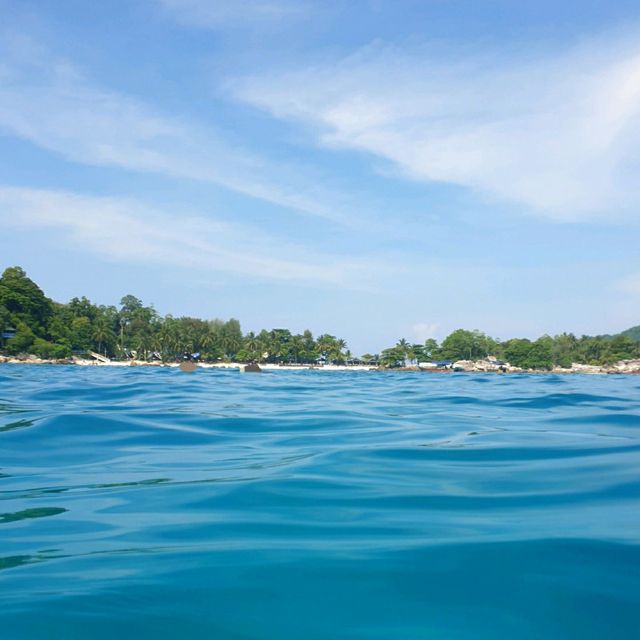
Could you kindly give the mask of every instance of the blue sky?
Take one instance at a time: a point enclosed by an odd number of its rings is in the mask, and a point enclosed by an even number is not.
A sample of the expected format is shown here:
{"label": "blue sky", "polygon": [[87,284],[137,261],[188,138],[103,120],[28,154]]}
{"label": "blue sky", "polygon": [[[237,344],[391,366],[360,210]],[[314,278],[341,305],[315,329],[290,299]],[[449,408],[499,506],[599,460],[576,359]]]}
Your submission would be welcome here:
{"label": "blue sky", "polygon": [[81,0],[0,0],[0,251],[2,267],[19,263],[57,301],[84,294],[99,303],[114,304],[131,292],[164,313],[240,319],[245,330],[277,327],[333,333],[345,338],[354,352],[377,351],[399,339],[441,338],[457,327],[477,328],[502,339],[568,331],[593,334],[618,331],[640,322],[640,12],[637,2],[396,0],[311,1],[307,0],[128,0],[91,3]]}

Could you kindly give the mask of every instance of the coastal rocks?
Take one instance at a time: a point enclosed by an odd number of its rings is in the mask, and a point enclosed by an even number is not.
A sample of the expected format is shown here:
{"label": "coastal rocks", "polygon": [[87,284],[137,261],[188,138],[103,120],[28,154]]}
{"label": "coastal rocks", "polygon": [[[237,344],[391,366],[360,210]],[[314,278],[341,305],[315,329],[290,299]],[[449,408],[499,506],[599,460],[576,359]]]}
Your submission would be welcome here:
{"label": "coastal rocks", "polygon": [[607,373],[607,368],[601,366],[576,363],[572,363],[570,371],[573,373],[596,374]]}
{"label": "coastal rocks", "polygon": [[552,369],[552,373],[564,373],[601,374],[640,374],[640,359],[620,361],[611,365],[592,365],[577,363],[572,363],[571,368],[566,368],[556,367]]}
{"label": "coastal rocks", "polygon": [[633,360],[627,360],[621,361],[612,366],[608,372],[611,373],[636,374],[640,373],[640,359],[635,359]]}
{"label": "coastal rocks", "polygon": [[522,372],[521,368],[512,366],[508,363],[500,361],[492,357],[488,357],[487,359],[475,361],[469,360],[460,360],[453,363],[452,367],[454,371],[465,372],[490,372],[503,373],[507,372],[511,373],[518,372]]}
{"label": "coastal rocks", "polygon": [[460,360],[453,363],[452,367],[454,371],[460,371],[469,372],[476,371],[476,362],[469,360]]}

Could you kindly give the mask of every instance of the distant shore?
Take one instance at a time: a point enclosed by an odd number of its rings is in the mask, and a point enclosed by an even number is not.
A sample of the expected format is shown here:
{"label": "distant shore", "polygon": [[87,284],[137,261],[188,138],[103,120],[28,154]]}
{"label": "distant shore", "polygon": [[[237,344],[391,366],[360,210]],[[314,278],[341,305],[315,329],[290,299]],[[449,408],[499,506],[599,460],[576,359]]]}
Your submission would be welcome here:
{"label": "distant shore", "polygon": [[[609,365],[591,365],[575,363],[569,368],[556,367],[550,370],[524,369],[507,365],[497,365],[489,359],[478,361],[459,361],[446,368],[435,368],[428,363],[396,368],[388,368],[367,364],[349,365],[327,364],[322,365],[259,363],[262,371],[296,371],[307,370],[330,371],[356,371],[360,372],[381,371],[395,371],[441,373],[465,372],[474,373],[532,373],[541,374],[545,373],[564,374],[640,374],[640,360],[628,360]],[[178,368],[181,362],[172,362],[130,360],[117,360],[101,361],[76,357],[67,359],[43,359],[30,355],[14,357],[0,356],[0,364],[34,364],[69,365],[91,367],[159,367]],[[231,362],[210,363],[198,362],[197,367],[203,369],[232,369],[243,370],[247,363]]]}
{"label": "distant shore", "polygon": [[[111,360],[107,362],[90,359],[79,358],[59,359],[42,359],[35,356],[11,357],[0,356],[0,364],[39,364],[68,365],[98,367],[129,367],[133,366],[148,367],[159,367],[178,368],[182,362],[172,362],[129,360]],[[330,364],[320,365],[259,363],[261,370],[315,370],[338,371],[373,371],[382,369],[374,365],[340,365]],[[211,363],[197,362],[197,367],[204,369],[243,369],[247,363],[229,362]]]}

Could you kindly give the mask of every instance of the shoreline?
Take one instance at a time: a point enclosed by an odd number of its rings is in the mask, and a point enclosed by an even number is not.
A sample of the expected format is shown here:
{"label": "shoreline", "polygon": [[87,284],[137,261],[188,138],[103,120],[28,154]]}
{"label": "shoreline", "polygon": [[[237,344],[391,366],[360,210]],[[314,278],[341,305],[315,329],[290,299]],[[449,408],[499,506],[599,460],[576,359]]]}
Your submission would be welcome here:
{"label": "shoreline", "polygon": [[[509,366],[497,367],[490,361],[461,361],[453,363],[452,368],[442,369],[417,365],[397,368],[386,368],[373,365],[339,365],[277,364],[269,363],[259,364],[261,371],[338,371],[361,372],[392,371],[439,374],[456,372],[509,374],[518,373],[546,374],[627,375],[640,375],[640,360],[631,360],[603,366],[574,363],[570,368],[557,367],[550,370],[523,369]],[[43,359],[33,356],[19,357],[10,357],[0,356],[0,364],[43,365],[67,365],[89,367],[147,367],[178,368],[181,362],[152,362],[135,360],[119,361],[112,360],[107,362],[90,359],[75,358],[59,360],[51,359]],[[203,369],[227,369],[243,371],[247,363],[226,362],[224,363],[197,363],[197,367]]]}

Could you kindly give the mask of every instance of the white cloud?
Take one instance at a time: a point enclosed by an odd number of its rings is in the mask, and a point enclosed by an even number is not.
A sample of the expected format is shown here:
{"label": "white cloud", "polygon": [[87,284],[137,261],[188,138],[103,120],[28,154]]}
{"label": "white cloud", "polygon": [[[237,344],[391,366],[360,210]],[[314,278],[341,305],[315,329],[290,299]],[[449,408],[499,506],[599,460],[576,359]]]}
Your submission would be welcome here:
{"label": "white cloud", "polygon": [[412,333],[415,343],[424,343],[427,339],[431,338],[435,338],[438,329],[440,325],[437,323],[415,323],[412,328]]}
{"label": "white cloud", "polygon": [[90,165],[119,167],[128,170],[155,173],[172,177],[207,182],[296,211],[352,225],[358,216],[343,196],[317,185],[317,177],[307,179],[300,167],[291,167],[261,158],[226,140],[215,127],[189,123],[180,118],[162,115],[138,99],[94,85],[72,64],[59,60],[26,38],[0,37],[0,130],[22,138],[73,161]]}
{"label": "white cloud", "polygon": [[215,29],[223,27],[236,26],[246,27],[251,24],[260,23],[278,23],[307,16],[312,10],[311,5],[303,0],[241,0],[158,0],[161,6],[180,22],[187,25]]}
{"label": "white cloud", "polygon": [[318,139],[323,145],[367,151],[389,161],[406,176],[414,180],[452,183],[476,190],[484,196],[520,205],[524,209],[561,221],[623,218],[632,214],[640,204],[640,47],[636,39],[613,34],[565,51],[546,53],[443,52],[423,48],[409,52],[376,43],[345,59],[293,71],[272,73],[229,83],[237,98],[267,110],[277,117],[298,120],[317,129]]}
{"label": "white cloud", "polygon": [[133,200],[90,196],[67,192],[8,187],[0,187],[0,220],[5,227],[54,229],[62,232],[64,239],[73,250],[87,251],[120,263],[160,264],[209,272],[224,272],[261,280],[305,282],[358,289],[368,289],[378,270],[374,264],[363,260],[349,259],[334,255],[315,255],[307,249],[270,236],[258,229],[191,215],[187,212],[171,212],[154,209]]}

